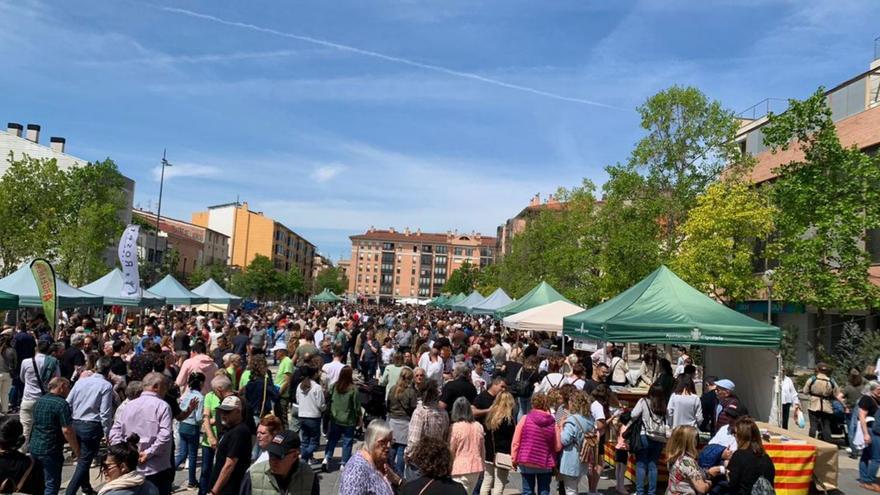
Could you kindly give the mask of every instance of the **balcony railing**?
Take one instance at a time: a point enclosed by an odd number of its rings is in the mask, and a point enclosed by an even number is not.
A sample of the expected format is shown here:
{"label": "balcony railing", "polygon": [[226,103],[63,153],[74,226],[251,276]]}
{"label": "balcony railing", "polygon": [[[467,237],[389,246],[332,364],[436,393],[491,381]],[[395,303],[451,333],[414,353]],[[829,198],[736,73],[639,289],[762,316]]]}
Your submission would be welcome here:
{"label": "balcony railing", "polygon": [[788,102],[786,99],[778,98],[766,98],[736,115],[738,117],[744,119],[757,120],[767,115],[772,112],[778,114],[784,112],[788,107]]}

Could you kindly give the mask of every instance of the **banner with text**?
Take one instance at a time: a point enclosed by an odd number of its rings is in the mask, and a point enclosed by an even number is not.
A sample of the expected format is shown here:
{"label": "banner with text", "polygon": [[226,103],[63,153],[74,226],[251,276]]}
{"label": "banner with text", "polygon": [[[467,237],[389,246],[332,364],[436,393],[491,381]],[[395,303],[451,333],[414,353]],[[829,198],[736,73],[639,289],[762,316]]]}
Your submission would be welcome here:
{"label": "banner with text", "polygon": [[45,316],[54,336],[57,323],[57,287],[55,273],[50,263],[44,259],[36,259],[31,262],[30,267],[37,285]]}
{"label": "banner with text", "polygon": [[139,233],[139,225],[128,225],[121,237],[118,248],[118,256],[122,268],[123,278],[123,283],[120,296],[124,297],[135,298],[140,297],[141,293],[138,266],[137,241]]}

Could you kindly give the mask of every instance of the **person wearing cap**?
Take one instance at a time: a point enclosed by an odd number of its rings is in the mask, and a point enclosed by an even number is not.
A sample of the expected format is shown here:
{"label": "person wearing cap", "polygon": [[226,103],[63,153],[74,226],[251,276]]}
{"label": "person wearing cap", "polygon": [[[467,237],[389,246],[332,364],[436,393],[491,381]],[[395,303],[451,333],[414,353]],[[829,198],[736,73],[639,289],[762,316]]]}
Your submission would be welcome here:
{"label": "person wearing cap", "polygon": [[715,424],[713,433],[726,426],[731,423],[733,419],[729,413],[730,410],[734,410],[739,408],[739,398],[734,394],[735,386],[734,382],[728,379],[722,379],[715,382],[715,392],[718,398],[718,403],[715,410]]}
{"label": "person wearing cap", "polygon": [[234,395],[226,396],[217,408],[221,421],[228,429],[221,437],[217,446],[216,458],[209,484],[211,488],[209,492],[212,495],[238,495],[244,477],[250,463],[252,450],[252,442],[251,431],[243,422],[243,405],[240,399]]}
{"label": "person wearing cap", "polygon": [[802,391],[809,396],[808,410],[809,414],[809,436],[814,438],[821,427],[822,441],[831,442],[831,423],[833,416],[833,402],[842,398],[842,392],[834,380],[830,378],[831,367],[823,362],[819,362],[816,367],[816,374],[807,381]]}
{"label": "person wearing cap", "polygon": [[259,461],[252,465],[246,472],[240,487],[239,495],[276,495],[282,493],[289,495],[316,495],[320,494],[319,479],[309,467],[300,462],[300,440],[296,434],[289,430],[283,430],[272,438],[266,450],[269,456],[267,461]]}

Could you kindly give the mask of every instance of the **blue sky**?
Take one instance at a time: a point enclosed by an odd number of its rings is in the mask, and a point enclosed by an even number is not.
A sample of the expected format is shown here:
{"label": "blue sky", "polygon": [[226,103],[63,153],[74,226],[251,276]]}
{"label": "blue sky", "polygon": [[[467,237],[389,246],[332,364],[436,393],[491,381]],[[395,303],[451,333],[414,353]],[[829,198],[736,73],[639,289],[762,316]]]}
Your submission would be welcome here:
{"label": "blue sky", "polygon": [[184,219],[209,205],[241,199],[304,235],[334,260],[349,252],[348,236],[371,227],[421,227],[423,231],[473,230],[494,236],[496,226],[525,206],[532,195],[578,184],[583,176],[601,185],[604,165],[625,160],[641,134],[635,107],[659,90],[675,84],[694,85],[737,112],[767,97],[805,97],[819,85],[832,86],[868,68],[875,38],[880,35],[880,1],[589,1],[585,0],[423,1],[127,1],[47,2],[28,0],[0,0],[0,120],[42,124],[44,136],[66,136],[70,153],[89,160],[113,157],[125,174],[137,181],[135,203],[154,206],[158,195],[158,162],[165,147],[174,166],[166,177],[163,213]]}

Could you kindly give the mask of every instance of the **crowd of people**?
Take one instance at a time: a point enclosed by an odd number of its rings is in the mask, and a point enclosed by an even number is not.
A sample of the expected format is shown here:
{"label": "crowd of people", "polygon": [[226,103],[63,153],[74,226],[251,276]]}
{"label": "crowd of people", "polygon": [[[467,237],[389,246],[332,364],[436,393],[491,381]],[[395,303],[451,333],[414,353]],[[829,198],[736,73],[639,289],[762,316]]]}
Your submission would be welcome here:
{"label": "crowd of people", "polygon": [[[187,486],[202,495],[319,494],[321,473],[342,470],[337,491],[344,495],[501,494],[513,476],[519,476],[523,494],[549,495],[554,481],[560,494],[575,495],[584,480],[590,494],[598,493],[599,480],[609,468],[618,494],[626,495],[625,474],[630,455],[636,459],[635,493],[653,495],[658,491],[658,464],[665,455],[669,476],[667,493],[771,494],[775,473],[754,420],[739,400],[732,380],[702,375],[684,348],[675,359],[646,346],[638,360],[628,358],[625,347],[607,343],[594,352],[561,353],[559,343],[547,335],[506,332],[490,317],[474,317],[428,307],[337,306],[275,306],[217,314],[164,310],[126,318],[69,313],[54,332],[40,315],[3,327],[0,342],[0,491],[57,495],[68,450],[74,465],[65,494],[168,495],[173,491],[176,470],[186,469]],[[875,478],[880,457],[880,428],[875,428],[880,388],[870,376],[841,390],[821,364],[805,386],[811,429],[822,433],[833,400],[847,403],[854,448],[861,449],[860,484],[879,492]],[[783,385],[786,418],[799,412],[798,394],[789,378]],[[630,408],[617,396],[618,387],[647,390]],[[89,472],[95,462],[102,477],[97,491]],[[709,443],[697,453],[699,432]]]}

